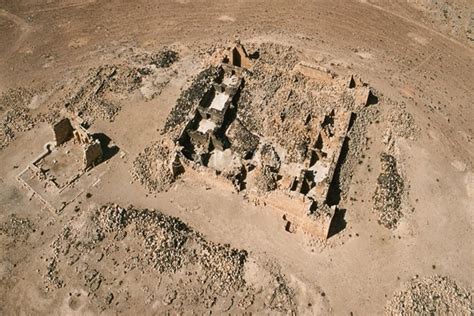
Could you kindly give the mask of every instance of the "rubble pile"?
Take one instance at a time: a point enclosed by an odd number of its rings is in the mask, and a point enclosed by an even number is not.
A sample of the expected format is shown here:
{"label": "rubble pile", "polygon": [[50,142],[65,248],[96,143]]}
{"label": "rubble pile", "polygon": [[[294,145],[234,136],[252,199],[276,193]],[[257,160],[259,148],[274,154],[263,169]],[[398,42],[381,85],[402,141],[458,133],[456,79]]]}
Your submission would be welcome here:
{"label": "rubble pile", "polygon": [[245,157],[252,156],[256,150],[259,144],[259,137],[251,133],[239,119],[236,119],[229,128],[227,135],[230,142],[230,145],[236,153],[238,153],[241,157]]}
{"label": "rubble pile", "polygon": [[133,163],[132,174],[134,180],[138,181],[150,191],[154,191],[159,192],[168,190],[171,186],[175,179],[170,167],[171,152],[168,146],[167,146],[162,142],[157,142],[147,147],[136,157]]}
{"label": "rubble pile", "polygon": [[404,181],[398,172],[397,165],[395,157],[385,153],[381,153],[381,163],[382,171],[377,180],[377,187],[374,196],[374,208],[379,218],[378,223],[390,229],[393,229],[397,227],[399,221],[403,215],[401,210],[402,198],[404,190]]}
{"label": "rubble pile", "polygon": [[17,89],[11,89],[7,91],[0,96],[0,150],[6,148],[16,137],[16,133],[27,131],[31,129],[35,126],[36,122],[27,106],[31,101],[34,95],[34,91],[22,88]]}
{"label": "rubble pile", "polygon": [[224,292],[237,291],[244,286],[245,282],[243,278],[243,269],[247,256],[247,252],[244,250],[239,250],[229,247],[229,245],[222,245],[206,241],[203,236],[199,236],[198,243],[202,250],[198,256],[198,262],[203,268],[207,281],[211,285],[213,293],[216,294]]}
{"label": "rubble pile", "polygon": [[[143,239],[144,243],[146,263],[161,273],[168,272],[173,273],[179,270],[186,264],[191,263],[192,259],[192,252],[189,252],[185,245],[192,232],[186,225],[176,218],[169,217],[157,212],[151,212],[147,210],[127,210],[126,217],[127,224],[133,223],[135,228],[134,234]],[[106,213],[110,209],[105,209]]]}
{"label": "rubble pile", "polygon": [[104,65],[92,70],[91,70],[87,78],[79,87],[79,88],[68,97],[64,106],[70,111],[82,118],[85,122],[89,123],[98,118],[110,121],[113,121],[121,107],[119,101],[127,94],[139,88],[141,84],[143,75],[149,73],[144,69],[122,65]]}
{"label": "rubble pile", "polygon": [[[47,290],[52,291],[58,288],[84,288],[91,303],[101,310],[112,309],[119,311],[149,304],[159,304],[162,311],[193,311],[200,313],[207,311],[223,312],[262,311],[269,307],[273,311],[296,312],[296,307],[292,290],[282,274],[274,275],[263,288],[257,289],[251,285],[255,280],[246,278],[244,269],[248,255],[246,251],[209,241],[201,234],[193,230],[177,218],[167,216],[156,210],[125,208],[111,204],[98,207],[93,214],[83,214],[75,223],[65,227],[51,245],[51,256],[45,259],[46,264],[45,283]],[[142,296],[131,295],[138,285],[146,293]]]}
{"label": "rubble pile", "polygon": [[261,44],[256,47],[249,47],[258,52],[258,59],[254,60],[261,60],[262,63],[274,65],[276,67],[284,71],[293,69],[298,62],[297,51],[293,46],[288,46],[270,42],[266,42]]}
{"label": "rubble pile", "polygon": [[26,218],[22,218],[18,217],[14,214],[13,214],[8,217],[7,221],[0,225],[0,235],[4,235],[10,238],[14,241],[26,241],[33,230],[33,226],[30,220]]}
{"label": "rubble pile", "polygon": [[417,140],[420,130],[415,121],[411,113],[407,112],[405,104],[393,103],[395,104],[391,104],[391,111],[389,111],[387,120],[390,124],[390,129],[392,133],[396,136],[412,140]]}
{"label": "rubble pile", "polygon": [[101,234],[114,232],[124,228],[127,224],[127,217],[126,210],[122,208],[117,207],[115,208],[111,207],[104,211],[101,209],[96,210],[95,219],[97,223]]}
{"label": "rubble pile", "polygon": [[277,184],[278,174],[268,166],[263,166],[258,172],[257,170],[258,173],[256,177],[256,186],[258,191],[264,193],[262,192],[267,192],[275,190],[277,188]]}
{"label": "rubble pile", "polygon": [[206,92],[211,86],[212,82],[216,79],[219,74],[216,67],[212,66],[202,71],[193,79],[191,84],[182,92],[175,105],[168,116],[162,132],[171,135],[173,139],[179,136],[179,134],[187,121],[195,104],[201,100]]}
{"label": "rubble pile", "polygon": [[436,275],[422,278],[414,278],[405,284],[405,288],[401,291],[396,293],[390,302],[386,306],[387,313],[392,315],[469,315],[472,313],[471,306],[471,296],[470,291],[461,287],[448,277]]}
{"label": "rubble pile", "polygon": [[173,50],[168,48],[164,48],[157,53],[152,55],[150,64],[154,65],[159,68],[167,68],[179,60],[179,56],[177,52]]}
{"label": "rubble pile", "polygon": [[[341,108],[347,110],[357,111],[353,94],[348,93],[339,81],[325,83],[310,79],[299,72],[291,71],[296,63],[297,57],[295,49],[281,47],[275,44],[268,47],[264,46],[259,59],[255,60],[252,69],[252,75],[245,76],[245,85],[242,90],[237,113],[244,126],[254,134],[268,139],[286,149],[288,162],[301,162],[309,146],[315,142],[319,123],[318,119],[329,113],[335,108]],[[287,60],[283,63],[280,59]]]}
{"label": "rubble pile", "polygon": [[[0,96],[0,150],[4,149],[16,138],[18,133],[30,130],[42,122],[52,123],[57,120],[62,110],[67,109],[83,119],[86,124],[90,124],[97,118],[112,121],[121,109],[120,103],[123,99],[142,86],[142,80],[153,73],[149,62],[151,57],[147,56],[147,65],[141,66],[144,64],[130,66],[123,64],[103,65],[93,69],[84,77],[75,79],[67,85],[62,82],[56,83],[47,94],[43,94],[45,89],[29,89],[21,88],[8,90]],[[169,66],[176,60],[177,56],[167,49],[163,54],[161,62]],[[44,102],[44,97],[48,100],[46,108],[41,109],[35,109],[35,103]],[[160,82],[160,87],[154,95],[159,94],[168,81]],[[162,74],[154,74],[155,78]],[[75,88],[70,88],[71,84]]]}

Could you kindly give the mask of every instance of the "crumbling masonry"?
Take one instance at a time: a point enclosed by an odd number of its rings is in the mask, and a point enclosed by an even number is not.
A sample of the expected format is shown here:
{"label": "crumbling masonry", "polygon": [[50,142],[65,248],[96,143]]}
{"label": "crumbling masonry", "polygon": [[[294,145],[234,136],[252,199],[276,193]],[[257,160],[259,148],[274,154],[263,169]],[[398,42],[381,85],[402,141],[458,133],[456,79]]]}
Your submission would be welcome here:
{"label": "crumbling masonry", "polygon": [[[251,75],[252,61],[241,44],[237,43],[234,47],[227,49],[222,55],[221,63],[217,67],[217,77],[192,110],[193,116],[185,125],[178,139],[172,169],[175,176],[189,168],[201,171],[213,170],[216,175],[229,179],[238,191],[242,191],[248,198],[263,200],[265,204],[281,212],[286,222],[286,229],[292,231],[296,227],[315,237],[326,239],[337,207],[330,202],[330,191],[336,172],[351,123],[354,117],[352,111],[342,107],[336,107],[317,117],[308,114],[303,122],[294,122],[295,130],[306,130],[312,142],[300,150],[297,158],[288,160],[286,150],[255,130],[250,130],[246,127],[245,118],[239,116],[238,108],[240,95],[246,76]],[[320,82],[334,80],[335,75],[323,68],[304,63],[298,63],[293,70],[299,74]],[[354,92],[356,106],[366,106],[371,93],[370,89],[365,86]],[[344,85],[344,89],[355,89],[356,83],[351,76]]]}
{"label": "crumbling masonry", "polygon": [[102,145],[98,139],[94,139],[80,123],[73,124],[69,118],[63,118],[52,126],[54,141],[45,144],[44,151],[33,160],[18,176],[18,180],[47,207],[53,211],[60,211],[81,192],[72,186],[84,173],[102,161],[103,157]]}
{"label": "crumbling masonry", "polygon": [[82,146],[83,152],[83,169],[85,170],[93,166],[101,161],[103,153],[100,141],[97,139],[93,139],[89,133],[79,124],[74,128],[68,118],[65,118],[53,125],[53,129],[56,143],[56,146],[59,146],[72,139],[73,139],[76,144]]}

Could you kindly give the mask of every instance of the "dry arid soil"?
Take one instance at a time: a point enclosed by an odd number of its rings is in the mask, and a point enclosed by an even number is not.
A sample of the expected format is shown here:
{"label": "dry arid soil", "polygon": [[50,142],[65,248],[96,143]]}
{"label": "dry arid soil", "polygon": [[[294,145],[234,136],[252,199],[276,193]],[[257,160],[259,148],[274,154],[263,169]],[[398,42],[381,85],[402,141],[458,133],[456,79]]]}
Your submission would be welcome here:
{"label": "dry arid soil", "polygon": [[[474,264],[474,3],[470,0],[343,0],[285,1],[171,0],[0,0],[0,315],[123,315],[202,314],[387,315],[473,315]],[[187,137],[197,118],[201,131],[215,123],[200,116],[198,108],[216,83],[232,85],[238,79],[239,84],[218,134],[227,150],[220,150],[215,142],[203,151]],[[75,178],[82,158],[74,142],[55,147],[52,125],[65,116],[80,122],[92,138],[101,141],[102,159]],[[250,60],[229,77],[220,65],[227,49],[241,42]],[[301,166],[313,170],[301,190],[313,205],[305,210],[287,183]],[[309,232],[294,214],[319,221],[333,214],[328,234],[322,236]],[[311,185],[323,170],[335,171],[323,199],[310,196]],[[173,172],[177,161],[182,162],[180,172]],[[41,172],[35,175],[31,170],[33,164]]]}

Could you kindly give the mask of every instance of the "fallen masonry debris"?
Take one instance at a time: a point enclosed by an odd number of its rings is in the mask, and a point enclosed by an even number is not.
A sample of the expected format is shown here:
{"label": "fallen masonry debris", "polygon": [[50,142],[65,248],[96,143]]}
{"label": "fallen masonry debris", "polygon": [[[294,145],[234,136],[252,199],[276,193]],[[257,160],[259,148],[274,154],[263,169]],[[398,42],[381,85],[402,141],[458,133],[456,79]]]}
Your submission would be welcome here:
{"label": "fallen masonry debris", "polygon": [[37,122],[32,116],[27,106],[34,98],[34,91],[22,88],[20,89],[11,89],[5,92],[0,95],[0,150],[5,149],[17,136],[19,132],[27,131],[33,128]]}
{"label": "fallen masonry debris", "polygon": [[401,210],[402,206],[402,199],[404,191],[404,181],[398,172],[396,160],[394,156],[384,153],[382,153],[380,158],[382,166],[382,171],[377,180],[377,187],[374,196],[374,208],[378,215],[378,222],[382,225],[390,229],[396,228],[400,220],[403,215]]}
{"label": "fallen masonry debris", "polygon": [[151,59],[151,64],[152,64],[160,68],[167,68],[179,60],[179,56],[177,52],[171,49],[165,48],[160,51],[152,56]]}
{"label": "fallen masonry debris", "polygon": [[387,314],[394,315],[408,314],[413,315],[468,315],[472,313],[472,295],[469,290],[462,287],[447,276],[442,276],[436,275],[427,277],[415,277],[407,282],[402,290],[394,294],[394,296],[388,303],[386,307]]}
{"label": "fallen masonry debris", "polygon": [[473,293],[474,127],[473,51],[474,45],[474,0],[346,1],[119,0],[109,1],[81,0],[0,0],[0,275],[0,315],[391,315],[474,315]]}
{"label": "fallen masonry debris", "polygon": [[89,124],[98,118],[110,121],[113,121],[121,109],[120,101],[125,93],[129,93],[138,89],[141,87],[143,78],[148,74],[147,69],[140,68],[121,65],[105,65],[91,70],[85,81],[80,84],[76,90],[71,92],[63,106],[70,112],[79,117]]}
{"label": "fallen masonry debris", "polygon": [[157,210],[141,209],[132,207],[124,208],[114,204],[106,204],[83,214],[75,220],[77,224],[66,225],[54,238],[47,253],[45,272],[43,278],[46,291],[52,291],[63,287],[82,288],[87,291],[90,302],[100,310],[115,310],[117,306],[109,303],[113,302],[123,309],[127,300],[132,310],[135,303],[142,303],[144,298],[139,295],[127,296],[126,291],[136,289],[137,282],[141,285],[150,302],[159,306],[163,311],[204,313],[205,311],[238,313],[245,312],[260,313],[269,309],[276,312],[295,314],[298,310],[311,309],[300,302],[292,285],[276,265],[251,256],[247,251],[230,247],[230,245],[212,242],[177,218],[166,215]]}

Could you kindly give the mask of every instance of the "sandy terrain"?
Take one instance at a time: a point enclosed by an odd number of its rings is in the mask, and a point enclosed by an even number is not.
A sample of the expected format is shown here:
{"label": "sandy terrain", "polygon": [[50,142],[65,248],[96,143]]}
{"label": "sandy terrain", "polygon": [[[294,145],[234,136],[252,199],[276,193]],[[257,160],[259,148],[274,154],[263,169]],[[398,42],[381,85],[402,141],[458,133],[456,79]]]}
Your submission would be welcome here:
{"label": "sandy terrain", "polygon": [[[474,205],[474,91],[474,6],[471,1],[293,1],[126,1],[72,0],[62,1],[0,1],[0,315],[92,314],[247,313],[339,315],[424,314],[471,315],[474,283]],[[211,73],[220,55],[237,37],[247,49],[251,63],[235,100],[235,116],[226,134],[234,152],[254,151],[257,157],[245,161],[246,181],[226,179],[227,172],[211,173],[193,164],[176,178],[169,169],[175,144],[194,112],[194,105],[216,80]],[[327,240],[314,237],[286,216],[295,205],[281,195],[285,172],[291,174],[302,140],[313,143],[321,124],[315,119],[333,111],[350,111],[352,118],[335,175],[337,192],[323,202],[338,208]],[[102,142],[105,159],[58,195],[46,195],[50,208],[22,185],[20,174],[54,140],[51,125],[66,114],[81,118],[88,131]],[[234,157],[227,152],[220,160],[210,159],[210,166],[228,165]],[[375,99],[358,106],[359,94],[369,88]],[[59,162],[49,160],[49,175],[62,170]],[[22,178],[40,191],[48,187],[33,182],[26,172]],[[249,147],[237,145],[244,130],[249,138]],[[264,145],[274,148],[266,159]],[[337,120],[327,130],[337,130]],[[72,157],[65,146],[63,156]],[[259,139],[254,147],[251,135]]]}

